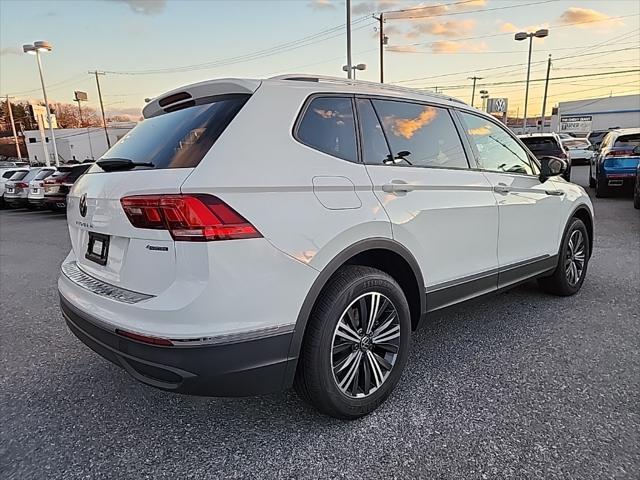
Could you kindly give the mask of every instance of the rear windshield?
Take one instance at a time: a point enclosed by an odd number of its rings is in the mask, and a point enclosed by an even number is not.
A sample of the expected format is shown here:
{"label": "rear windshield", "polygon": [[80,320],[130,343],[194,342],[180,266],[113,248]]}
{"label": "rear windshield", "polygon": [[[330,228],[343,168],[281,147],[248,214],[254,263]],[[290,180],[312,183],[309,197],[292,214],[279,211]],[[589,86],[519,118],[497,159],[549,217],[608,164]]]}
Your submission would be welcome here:
{"label": "rear windshield", "polygon": [[65,172],[65,182],[74,182],[84,173],[90,168],[92,164],[85,164],[73,167],[69,172]]}
{"label": "rear windshield", "polygon": [[531,150],[554,150],[559,148],[557,142],[553,137],[525,137],[521,139],[524,144],[528,146]]}
{"label": "rear windshield", "polygon": [[562,142],[563,146],[564,146],[571,149],[585,149],[589,147],[589,143],[583,140],[563,140]]}
{"label": "rear windshield", "polygon": [[202,159],[249,98],[249,95],[225,95],[212,102],[183,109],[150,118],[141,122],[104,155],[101,159],[124,159],[144,163],[152,163],[154,169],[195,167]]}
{"label": "rear windshield", "polygon": [[11,181],[14,181],[21,180],[27,175],[28,171],[17,171],[19,172],[15,172],[10,178]]}
{"label": "rear windshield", "polygon": [[41,180],[46,178],[53,174],[54,171],[50,170],[42,170],[35,176],[34,180]]}
{"label": "rear windshield", "polygon": [[2,178],[8,179],[12,177],[16,172],[17,171],[7,171],[2,174]]}
{"label": "rear windshield", "polygon": [[625,148],[632,149],[640,145],[640,134],[634,134],[630,135],[623,135],[619,137],[615,140],[614,147],[621,147]]}

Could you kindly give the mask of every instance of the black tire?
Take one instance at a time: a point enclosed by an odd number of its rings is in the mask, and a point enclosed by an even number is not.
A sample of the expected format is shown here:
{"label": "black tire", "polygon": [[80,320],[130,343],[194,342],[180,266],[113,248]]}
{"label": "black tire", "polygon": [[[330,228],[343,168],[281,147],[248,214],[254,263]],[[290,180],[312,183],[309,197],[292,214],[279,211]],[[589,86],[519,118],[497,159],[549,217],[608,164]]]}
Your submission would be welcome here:
{"label": "black tire", "polygon": [[592,171],[591,164],[589,161],[589,187],[591,188],[595,188],[596,186],[596,181],[592,174]]}
{"label": "black tire", "polygon": [[[338,270],[319,297],[309,319],[302,346],[294,385],[302,398],[323,413],[339,419],[352,420],[370,413],[386,400],[398,382],[406,363],[410,346],[411,324],[409,308],[405,295],[396,281],[386,273],[370,267],[347,265]],[[394,353],[385,348],[384,358],[391,366],[390,370],[386,370],[379,385],[366,394],[365,389],[370,389],[374,366],[367,362],[368,349],[373,354],[382,352],[376,344],[366,347],[362,341],[358,344],[347,342],[336,336],[339,323],[348,310],[355,314],[348,317],[351,326],[360,322],[359,298],[373,298],[367,294],[381,294],[379,316],[370,329],[373,333],[393,317],[394,328],[398,325],[400,334],[393,342],[399,342]],[[346,384],[347,390],[355,390],[355,396],[340,389],[334,370],[335,353],[339,347],[345,347],[343,355],[361,355],[364,362],[352,361],[351,365],[357,365],[354,381]],[[339,343],[334,348],[334,335]],[[394,318],[391,308],[395,308],[396,316]]]}
{"label": "black tire", "polygon": [[602,178],[597,178],[595,187],[596,193],[596,197],[599,198],[603,198],[609,196],[610,192],[608,185],[607,187],[606,179],[603,180]]}
{"label": "black tire", "polygon": [[[573,217],[570,221],[563,238],[558,256],[558,263],[554,272],[551,276],[538,279],[539,286],[546,292],[561,296],[568,296],[573,295],[579,291],[583,283],[585,278],[590,257],[590,252],[589,247],[590,243],[589,236],[586,226],[579,218]],[[570,241],[575,232],[579,232],[582,236],[583,244],[583,265],[579,275],[576,281],[572,281],[568,272],[567,265],[573,253],[577,253],[579,249],[572,252],[570,246]]]}

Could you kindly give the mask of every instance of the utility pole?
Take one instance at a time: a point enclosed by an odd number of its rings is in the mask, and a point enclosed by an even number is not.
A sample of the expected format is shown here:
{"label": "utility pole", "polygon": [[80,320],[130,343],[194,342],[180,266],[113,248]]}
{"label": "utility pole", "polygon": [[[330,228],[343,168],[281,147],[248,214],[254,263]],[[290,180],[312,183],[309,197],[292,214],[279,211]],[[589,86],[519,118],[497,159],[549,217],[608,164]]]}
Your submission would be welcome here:
{"label": "utility pole", "polygon": [[544,132],[544,124],[545,120],[546,106],[548,90],[549,79],[550,75],[551,61],[551,54],[549,54],[547,68],[544,93],[542,108],[541,118],[541,132]]}
{"label": "utility pole", "polygon": [[104,130],[105,134],[108,148],[111,148],[107,127],[105,115],[103,102],[99,80],[99,75],[105,75],[104,72],[100,72],[96,70],[97,71],[90,71],[87,73],[95,75],[96,82],[97,86],[97,90],[99,98]]}
{"label": "utility pole", "polygon": [[476,85],[476,81],[478,80],[482,80],[482,77],[472,76],[474,77],[468,77],[468,79],[473,80],[473,86],[472,93],[471,104],[472,108],[474,106],[474,102]]}
{"label": "utility pole", "polygon": [[350,79],[352,78],[352,69],[351,46],[351,0],[346,0],[346,30],[347,52],[347,78]]}
{"label": "utility pole", "polygon": [[6,99],[6,103],[9,114],[12,130],[13,135],[16,148],[16,152],[19,160],[21,161],[22,159],[19,144],[18,137],[16,131],[15,124],[10,101],[10,98],[7,94]]}
{"label": "utility pole", "polygon": [[384,23],[383,12],[381,12],[378,18],[374,15],[374,19],[378,20],[379,24],[379,45],[380,51],[379,53],[380,57],[379,61],[380,69],[380,83],[384,83],[384,47],[387,43],[387,38],[384,33]]}

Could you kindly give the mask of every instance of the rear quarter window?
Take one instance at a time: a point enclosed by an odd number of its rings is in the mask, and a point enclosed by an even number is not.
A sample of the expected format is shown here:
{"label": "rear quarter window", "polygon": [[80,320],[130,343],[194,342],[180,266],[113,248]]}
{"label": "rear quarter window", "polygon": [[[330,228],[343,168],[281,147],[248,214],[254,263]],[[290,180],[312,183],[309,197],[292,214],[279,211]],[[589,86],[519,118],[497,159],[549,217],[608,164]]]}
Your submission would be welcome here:
{"label": "rear quarter window", "polygon": [[353,162],[357,162],[357,146],[355,125],[352,101],[350,97],[336,97],[316,97],[309,102],[300,119],[295,134],[296,139],[307,146],[332,156]]}
{"label": "rear quarter window", "polygon": [[[251,95],[224,95],[215,98],[211,101],[143,120],[103,155],[101,159],[127,159],[137,163],[152,163],[154,169],[185,168],[197,166]],[[92,172],[101,170],[92,168]]]}
{"label": "rear quarter window", "polygon": [[631,135],[623,135],[617,138],[614,143],[613,147],[622,147],[632,149],[640,145],[640,134],[633,134]]}

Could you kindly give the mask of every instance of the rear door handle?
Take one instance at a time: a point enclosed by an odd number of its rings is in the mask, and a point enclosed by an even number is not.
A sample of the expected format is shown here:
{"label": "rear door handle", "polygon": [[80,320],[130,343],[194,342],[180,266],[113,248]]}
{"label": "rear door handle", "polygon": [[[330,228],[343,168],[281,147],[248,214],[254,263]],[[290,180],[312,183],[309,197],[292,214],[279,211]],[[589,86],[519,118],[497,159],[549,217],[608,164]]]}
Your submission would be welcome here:
{"label": "rear door handle", "polygon": [[497,185],[493,187],[494,192],[504,194],[510,193],[511,189],[505,185]]}
{"label": "rear door handle", "polygon": [[413,191],[416,187],[401,180],[392,180],[390,184],[385,184],[382,186],[382,190],[387,193],[407,193]]}

